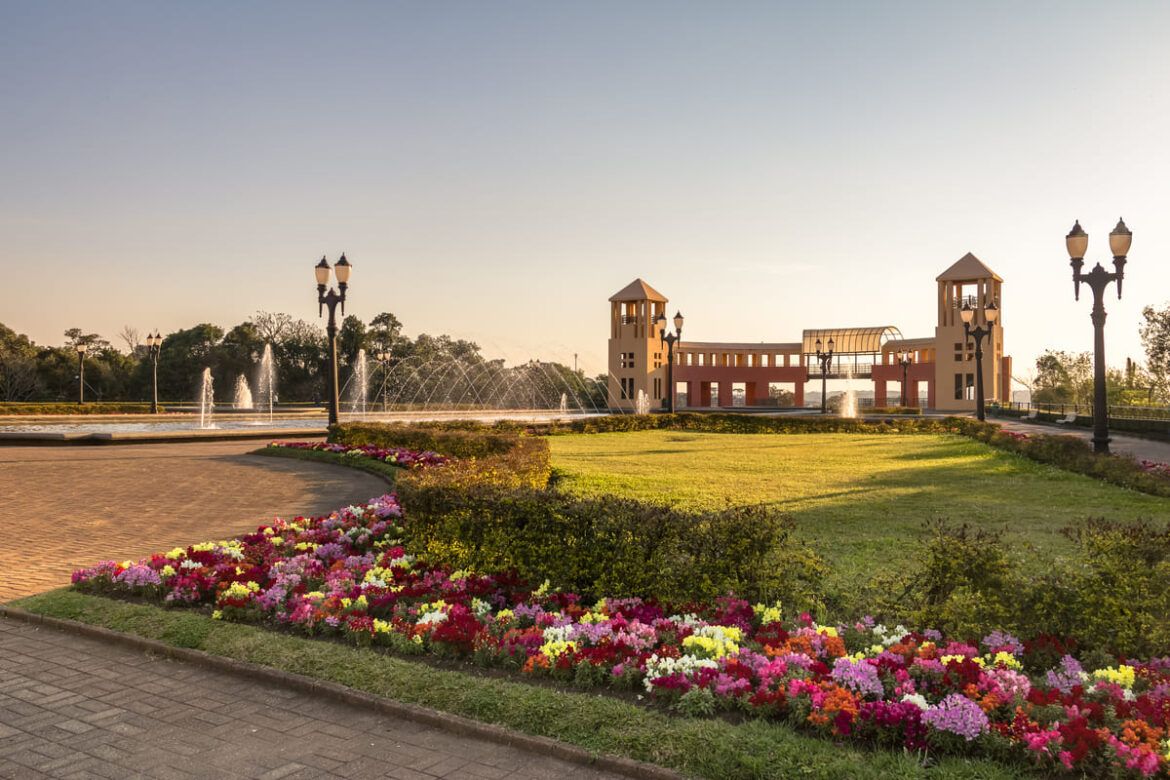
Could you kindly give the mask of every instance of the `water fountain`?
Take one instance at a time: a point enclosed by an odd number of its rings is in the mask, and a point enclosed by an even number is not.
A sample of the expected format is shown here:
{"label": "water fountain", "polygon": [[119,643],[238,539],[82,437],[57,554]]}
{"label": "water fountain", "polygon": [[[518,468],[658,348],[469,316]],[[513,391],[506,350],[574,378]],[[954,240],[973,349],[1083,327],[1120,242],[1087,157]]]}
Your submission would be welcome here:
{"label": "water fountain", "polygon": [[246,379],[243,375],[238,375],[235,386],[234,399],[234,408],[238,410],[252,410],[254,406],[252,394],[248,383]]}
{"label": "water fountain", "polygon": [[568,410],[568,397],[567,393],[562,392],[561,397],[559,408],[559,412],[562,416],[567,414]]}
{"label": "water fountain", "polygon": [[262,356],[257,372],[256,387],[256,396],[261,404],[261,408],[267,407],[269,421],[272,422],[275,399],[276,376],[275,365],[271,344],[266,344]]}
{"label": "water fountain", "polygon": [[852,365],[842,362],[841,368],[844,379],[846,383],[846,388],[840,400],[838,415],[843,418],[853,418],[857,417],[857,402],[856,393],[852,385],[853,374],[852,373]]}
{"label": "water fountain", "polygon": [[636,401],[635,405],[636,413],[642,415],[649,414],[650,410],[650,401],[649,397],[644,390],[639,389],[636,397]]}
{"label": "water fountain", "polygon": [[368,365],[365,349],[359,349],[353,367],[353,371],[349,382],[348,401],[352,414],[365,415],[367,411],[367,401],[369,388]]}
{"label": "water fountain", "polygon": [[200,429],[214,428],[214,402],[213,378],[210,367],[205,367],[202,373],[199,395],[200,413]]}

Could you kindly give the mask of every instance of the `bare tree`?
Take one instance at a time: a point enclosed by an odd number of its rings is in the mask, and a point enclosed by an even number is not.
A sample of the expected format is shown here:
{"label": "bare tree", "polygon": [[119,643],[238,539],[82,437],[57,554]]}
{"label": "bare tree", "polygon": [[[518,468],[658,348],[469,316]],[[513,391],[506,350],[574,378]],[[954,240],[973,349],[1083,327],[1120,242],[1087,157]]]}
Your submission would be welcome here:
{"label": "bare tree", "polygon": [[141,345],[139,330],[129,325],[124,325],[118,334],[119,338],[123,340],[127,347],[129,354],[136,355]]}
{"label": "bare tree", "polygon": [[291,315],[284,313],[273,313],[258,311],[252,321],[258,335],[262,341],[280,345],[293,323]]}
{"label": "bare tree", "polygon": [[37,368],[35,360],[29,357],[8,353],[0,353],[0,400],[11,402],[16,402],[28,400],[33,396],[37,388]]}

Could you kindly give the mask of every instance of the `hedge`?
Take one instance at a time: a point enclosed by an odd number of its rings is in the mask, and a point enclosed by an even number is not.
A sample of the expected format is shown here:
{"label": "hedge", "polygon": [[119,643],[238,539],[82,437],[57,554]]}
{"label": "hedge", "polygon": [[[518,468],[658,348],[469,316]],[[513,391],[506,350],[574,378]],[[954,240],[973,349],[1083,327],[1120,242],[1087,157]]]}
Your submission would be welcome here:
{"label": "hedge", "polygon": [[[92,414],[140,414],[151,413],[150,403],[115,402],[102,402],[90,403],[83,404],[69,403],[0,403],[0,415],[69,415]],[[159,412],[166,411],[160,405]]]}

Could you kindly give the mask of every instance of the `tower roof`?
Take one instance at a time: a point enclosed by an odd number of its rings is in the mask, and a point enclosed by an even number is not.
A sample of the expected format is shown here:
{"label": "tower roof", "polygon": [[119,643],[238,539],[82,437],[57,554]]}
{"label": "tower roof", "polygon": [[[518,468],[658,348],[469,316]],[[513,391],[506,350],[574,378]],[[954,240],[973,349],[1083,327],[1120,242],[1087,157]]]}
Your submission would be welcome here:
{"label": "tower roof", "polygon": [[961,258],[935,279],[938,281],[970,281],[989,278],[1002,282],[1002,278],[971,253],[969,252]]}
{"label": "tower roof", "polygon": [[633,301],[646,300],[665,303],[668,299],[648,285],[644,280],[638,278],[608,299],[612,302]]}

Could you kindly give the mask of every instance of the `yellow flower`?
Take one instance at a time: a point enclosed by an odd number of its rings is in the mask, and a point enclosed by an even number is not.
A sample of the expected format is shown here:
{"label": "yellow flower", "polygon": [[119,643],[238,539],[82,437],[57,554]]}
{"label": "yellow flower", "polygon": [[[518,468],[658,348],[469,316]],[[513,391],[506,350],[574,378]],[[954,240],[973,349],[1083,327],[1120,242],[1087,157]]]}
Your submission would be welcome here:
{"label": "yellow flower", "polygon": [[271,544],[275,546],[281,546],[284,542],[283,537],[279,536],[273,535],[270,540]]}
{"label": "yellow flower", "polygon": [[576,650],[576,643],[571,641],[563,641],[555,640],[544,643],[540,649],[541,653],[552,660],[567,652]]}
{"label": "yellow flower", "polygon": [[1003,651],[998,651],[992,661],[993,665],[1018,670],[1022,669],[1022,664],[1010,653]]}
{"label": "yellow flower", "polygon": [[166,559],[175,560],[182,557],[186,554],[186,550],[180,547],[176,547],[165,554]]}
{"label": "yellow flower", "polygon": [[831,637],[837,637],[838,635],[837,629],[835,627],[825,626],[818,626],[816,629],[817,634],[823,635]]}
{"label": "yellow flower", "polygon": [[1120,665],[1116,668],[1110,667],[1093,671],[1093,677],[1113,683],[1127,689],[1132,688],[1135,681],[1135,671],[1134,667],[1127,665]]}
{"label": "yellow flower", "polygon": [[761,603],[753,605],[753,611],[762,624],[766,624],[780,621],[782,616],[781,613],[781,602],[777,601],[773,606],[767,606]]}
{"label": "yellow flower", "polygon": [[223,620],[223,614],[221,610],[214,610],[211,616],[213,620]]}
{"label": "yellow flower", "polygon": [[172,566],[168,564],[163,567],[160,571],[161,576],[165,578],[173,577],[176,573],[176,570]]}
{"label": "yellow flower", "polygon": [[985,666],[984,658],[976,657],[968,659],[966,656],[956,654],[952,655],[943,655],[940,660],[944,666],[951,662],[961,662],[969,659],[981,667]]}

